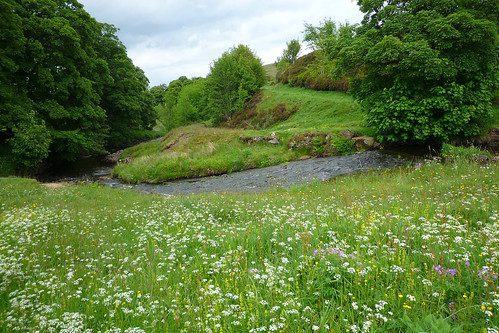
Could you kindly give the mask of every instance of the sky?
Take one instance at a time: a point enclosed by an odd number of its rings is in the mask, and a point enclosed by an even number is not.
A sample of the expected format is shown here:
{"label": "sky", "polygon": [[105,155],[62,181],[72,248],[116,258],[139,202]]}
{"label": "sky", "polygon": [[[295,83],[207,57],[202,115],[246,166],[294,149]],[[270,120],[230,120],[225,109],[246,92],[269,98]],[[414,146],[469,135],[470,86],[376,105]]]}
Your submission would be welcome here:
{"label": "sky", "polygon": [[228,49],[239,44],[246,44],[258,55],[264,64],[273,63],[285,48],[286,42],[294,38],[302,39],[304,23],[318,24],[326,17],[338,22],[359,23],[362,17],[355,0],[173,0],[79,0],[88,12],[100,22],[111,23],[119,29],[118,36],[127,48],[128,54],[135,64],[143,69],[150,81],[151,86],[169,82],[183,75],[189,77],[206,76],[213,61],[217,59]]}

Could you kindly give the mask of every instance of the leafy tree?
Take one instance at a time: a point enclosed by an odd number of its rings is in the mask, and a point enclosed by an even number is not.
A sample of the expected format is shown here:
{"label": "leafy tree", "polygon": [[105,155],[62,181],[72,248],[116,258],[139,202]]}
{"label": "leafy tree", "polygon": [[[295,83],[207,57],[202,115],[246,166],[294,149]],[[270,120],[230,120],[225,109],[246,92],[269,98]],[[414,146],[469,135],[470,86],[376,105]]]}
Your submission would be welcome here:
{"label": "leafy tree", "polygon": [[496,0],[482,0],[478,2],[471,0],[359,0],[358,3],[365,16],[353,42],[340,51],[341,65],[352,78],[352,89],[368,114],[368,121],[376,129],[380,139],[387,141],[401,141],[440,142],[459,137],[467,137],[479,134],[491,117],[491,101],[497,81],[498,54],[497,49],[497,26],[498,6]]}
{"label": "leafy tree", "polygon": [[176,127],[193,123],[209,120],[210,116],[207,106],[207,79],[203,78],[194,78],[190,84],[183,86],[183,87],[178,95],[177,103],[173,109],[173,120]]}
{"label": "leafy tree", "polygon": [[9,140],[9,142],[14,159],[19,168],[23,170],[29,170],[38,166],[48,155],[51,142],[50,134],[49,132],[43,123],[37,124],[32,121],[30,122],[25,122],[13,129],[13,135]]}
{"label": "leafy tree", "polygon": [[177,79],[172,81],[165,90],[163,97],[163,103],[156,107],[156,111],[158,116],[158,120],[162,123],[166,130],[170,130],[178,126],[174,115],[173,110],[177,104],[178,97],[183,87],[189,85],[193,81],[184,76],[182,76]]}
{"label": "leafy tree", "polygon": [[295,62],[296,61],[301,48],[300,42],[296,39],[290,40],[292,41],[287,42],[286,47],[283,51],[283,52],[282,56],[277,59],[277,63],[285,62],[291,64]]}
{"label": "leafy tree", "polygon": [[240,45],[227,51],[217,60],[212,65],[208,79],[208,103],[210,110],[212,119],[217,123],[227,119],[233,114],[243,108],[244,103],[264,85],[265,81],[265,72],[260,59],[256,57],[250,49],[244,45]]}
{"label": "leafy tree", "polygon": [[147,91],[147,80],[141,70],[135,67],[126,55],[126,50],[117,38],[114,27],[96,22],[76,0],[1,0],[0,8],[0,145],[10,144],[11,152],[18,165],[24,168],[30,166],[33,170],[42,162],[47,160],[54,161],[74,160],[84,154],[102,153],[109,144],[109,132],[124,134],[130,130],[150,128],[154,122],[155,115],[152,109],[152,98]]}
{"label": "leafy tree", "polygon": [[308,46],[315,50],[322,51],[331,59],[335,59],[337,56],[340,49],[349,45],[352,41],[355,35],[355,30],[358,25],[351,25],[347,23],[338,25],[330,19],[325,19],[317,27],[311,24],[305,23],[304,37],[304,41],[308,43]]}
{"label": "leafy tree", "polygon": [[292,64],[295,63],[298,57],[301,47],[300,43],[296,38],[286,43],[286,47],[283,51],[283,54],[279,57],[277,59],[275,64],[277,68],[277,77]]}
{"label": "leafy tree", "polygon": [[127,55],[125,46],[121,43],[116,35],[117,30],[114,26],[107,24],[101,24],[101,33],[99,47],[99,54],[106,60],[111,78],[112,79],[105,82],[101,104],[107,115],[107,125],[110,130],[110,136],[108,142],[108,146],[121,146],[137,140],[136,133],[145,130],[149,130],[154,126],[156,119],[156,114],[153,108],[154,101],[152,96],[148,90],[148,80],[144,73],[140,68],[136,67]]}
{"label": "leafy tree", "polygon": [[149,91],[153,98],[154,104],[156,106],[162,104],[164,101],[164,95],[168,85],[164,84],[159,85],[155,86],[154,86],[149,89]]}

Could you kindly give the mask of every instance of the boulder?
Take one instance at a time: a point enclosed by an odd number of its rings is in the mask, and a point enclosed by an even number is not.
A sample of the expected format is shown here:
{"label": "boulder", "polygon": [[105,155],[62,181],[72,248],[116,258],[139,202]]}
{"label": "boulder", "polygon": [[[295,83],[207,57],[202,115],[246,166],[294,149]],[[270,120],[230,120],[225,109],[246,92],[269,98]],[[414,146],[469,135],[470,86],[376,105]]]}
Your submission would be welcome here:
{"label": "boulder", "polygon": [[275,133],[272,133],[271,136],[253,136],[255,137],[249,136],[241,136],[239,139],[244,143],[250,144],[262,142],[266,142],[274,145],[278,145],[280,143],[279,139]]}
{"label": "boulder", "polygon": [[120,156],[123,151],[124,150],[119,150],[111,154],[109,154],[104,157],[104,161],[107,163],[114,164],[118,163]]}
{"label": "boulder", "polygon": [[341,132],[340,131],[340,135],[345,138],[350,140],[357,136],[357,134],[349,130],[345,130]]}
{"label": "boulder", "polygon": [[380,143],[376,141],[373,137],[363,136],[359,137],[355,137],[351,139],[355,142],[355,147],[360,150],[372,150],[380,148]]}

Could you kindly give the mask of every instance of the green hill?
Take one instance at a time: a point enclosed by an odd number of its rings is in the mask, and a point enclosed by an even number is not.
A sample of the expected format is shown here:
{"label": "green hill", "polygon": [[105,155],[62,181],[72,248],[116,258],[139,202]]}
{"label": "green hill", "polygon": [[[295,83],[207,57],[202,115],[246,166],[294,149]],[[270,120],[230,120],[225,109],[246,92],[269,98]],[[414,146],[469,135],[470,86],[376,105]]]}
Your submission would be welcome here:
{"label": "green hill", "polygon": [[277,70],[276,65],[272,63],[273,64],[268,64],[263,66],[266,73],[267,79],[270,81],[274,81],[276,80]]}
{"label": "green hill", "polygon": [[[170,132],[162,140],[155,140],[126,149],[120,157],[128,163],[120,163],[115,167],[113,175],[128,182],[159,182],[177,179],[220,174],[273,165],[310,156],[322,156],[347,152],[351,145],[336,135],[345,129],[363,134],[369,131],[363,126],[363,115],[353,98],[343,93],[335,92],[323,92],[291,87],[283,85],[265,86],[257,100],[245,110],[246,115],[250,115],[245,124],[227,123],[225,127],[211,127],[201,124],[192,125],[178,128]],[[304,144],[298,143],[299,149],[289,149],[291,139],[295,143],[301,140],[309,141]],[[279,143],[275,144],[269,143],[272,139],[273,132]],[[329,141],[325,142],[326,134],[330,134]],[[233,120],[239,117],[244,120],[240,115],[234,115]],[[282,119],[282,114],[288,118]]]}

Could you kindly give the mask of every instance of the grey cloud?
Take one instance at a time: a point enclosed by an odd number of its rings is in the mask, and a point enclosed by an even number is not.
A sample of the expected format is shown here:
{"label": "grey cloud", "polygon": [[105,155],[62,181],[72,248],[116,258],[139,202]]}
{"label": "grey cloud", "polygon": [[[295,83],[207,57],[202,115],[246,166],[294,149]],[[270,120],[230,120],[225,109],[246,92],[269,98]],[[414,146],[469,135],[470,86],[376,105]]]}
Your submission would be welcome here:
{"label": "grey cloud", "polygon": [[288,40],[301,37],[304,22],[317,23],[327,16],[339,22],[359,22],[362,17],[353,0],[284,0],[266,1],[248,0],[234,1],[226,0],[196,1],[146,0],[139,2],[135,0],[81,0],[86,10],[99,21],[113,24],[120,29],[118,35],[127,48],[134,63],[143,69],[153,85],[167,83],[181,75],[192,76],[203,76],[207,74],[211,63],[230,47],[241,43],[249,45],[265,63],[271,63],[277,58]]}

